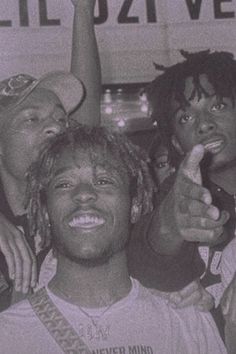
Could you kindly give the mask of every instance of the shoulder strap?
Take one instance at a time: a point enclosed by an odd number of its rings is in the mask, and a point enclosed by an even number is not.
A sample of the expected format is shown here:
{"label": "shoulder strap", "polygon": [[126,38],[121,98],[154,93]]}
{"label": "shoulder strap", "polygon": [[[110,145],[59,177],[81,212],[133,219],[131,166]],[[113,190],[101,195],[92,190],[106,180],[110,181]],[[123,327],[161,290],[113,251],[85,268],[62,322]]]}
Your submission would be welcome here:
{"label": "shoulder strap", "polygon": [[29,297],[28,299],[35,313],[42,323],[47,329],[50,334],[61,348],[65,354],[91,354],[91,352],[87,346],[59,310],[54,304],[48,295],[45,288],[42,288],[34,294]]}

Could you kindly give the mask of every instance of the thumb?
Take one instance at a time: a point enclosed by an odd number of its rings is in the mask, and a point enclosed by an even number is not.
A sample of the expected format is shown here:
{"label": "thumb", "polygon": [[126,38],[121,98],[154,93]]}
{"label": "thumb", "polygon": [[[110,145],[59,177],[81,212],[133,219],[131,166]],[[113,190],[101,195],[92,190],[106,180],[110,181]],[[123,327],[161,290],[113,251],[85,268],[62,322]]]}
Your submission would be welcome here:
{"label": "thumb", "polygon": [[191,151],[187,154],[182,163],[181,169],[183,174],[187,177],[191,179],[194,183],[196,183],[200,185],[202,184],[202,178],[200,168],[200,163],[203,158],[204,154],[204,146],[199,144],[193,147]]}

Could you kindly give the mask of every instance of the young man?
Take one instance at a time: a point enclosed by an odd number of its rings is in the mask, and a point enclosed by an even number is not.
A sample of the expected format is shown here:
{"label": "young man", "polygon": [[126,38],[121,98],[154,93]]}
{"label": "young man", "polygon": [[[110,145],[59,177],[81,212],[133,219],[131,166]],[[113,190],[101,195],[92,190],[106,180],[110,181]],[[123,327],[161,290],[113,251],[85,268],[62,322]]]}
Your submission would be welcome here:
{"label": "young man", "polygon": [[[37,156],[39,150],[47,139],[61,132],[66,127],[68,110],[72,111],[82,100],[81,86],[75,78],[73,84],[72,77],[68,73],[63,84],[63,76],[51,75],[52,82],[50,88],[53,92],[48,94],[36,87],[29,94],[28,92],[36,80],[26,75],[20,75],[8,79],[1,83],[1,137],[1,160],[0,169],[1,181],[0,248],[2,252],[0,266],[1,273],[0,280],[0,309],[5,308],[9,304],[11,288],[5,280],[9,270],[9,277],[15,280],[15,288],[19,291],[27,293],[30,287],[35,285],[37,279],[35,258],[22,231],[17,227],[23,223],[23,227],[27,233],[27,221],[17,216],[25,213],[24,199],[25,191],[25,174],[30,164]],[[97,108],[100,101],[100,79],[99,60],[87,60],[91,55],[91,46],[93,50],[93,58],[96,58],[96,43],[93,25],[93,16],[95,1],[74,0],[75,11],[73,29],[73,37],[71,70],[77,77],[81,76],[86,87],[85,97],[78,110],[72,114],[72,119],[91,125],[100,123],[100,112]],[[60,88],[62,98],[69,100],[66,95],[73,94],[74,104],[69,107],[61,107],[61,117],[58,103],[53,94],[56,88]],[[39,266],[42,261],[41,257],[38,261]],[[72,78],[69,83],[67,76]],[[41,133],[45,127],[45,134]]]}
{"label": "young man", "polygon": [[[174,267],[168,272],[168,283],[162,278],[163,286],[171,287],[171,278],[176,285],[176,280],[183,286],[197,275],[201,277],[202,285],[212,292],[218,304],[223,292],[219,266],[222,250],[235,236],[236,150],[236,108],[235,104],[236,82],[236,62],[231,53],[205,51],[191,54],[182,52],[186,60],[169,68],[159,68],[166,70],[150,86],[149,94],[153,104],[153,116],[158,123],[163,134],[168,138],[170,149],[174,149],[184,159],[176,175],[165,187],[163,201],[146,224],[146,232],[149,243],[165,260],[168,265],[174,260],[174,264],[181,270],[181,280],[177,276]],[[200,260],[196,254],[198,247],[206,265],[205,272],[201,270]],[[194,254],[197,258],[195,264]],[[188,269],[185,263],[189,263]]]}
{"label": "young man", "polygon": [[[70,352],[77,353],[128,353],[135,352],[158,353],[226,353],[225,347],[209,314],[200,313],[193,307],[176,311],[168,306],[168,299],[156,291],[143,288],[138,281],[129,277],[126,261],[125,247],[129,237],[131,222],[136,222],[140,216],[150,211],[153,186],[149,175],[145,156],[133,145],[120,136],[109,133],[102,128],[90,128],[81,127],[56,138],[49,148],[44,151],[29,175],[29,201],[30,209],[29,220],[33,232],[39,228],[41,235],[44,229],[45,245],[47,242],[46,235],[52,235],[53,248],[58,261],[57,272],[46,289],[42,289],[31,298],[15,305],[0,315],[0,333],[1,351],[12,354],[21,352],[54,353]],[[49,227],[51,232],[46,232]]]}

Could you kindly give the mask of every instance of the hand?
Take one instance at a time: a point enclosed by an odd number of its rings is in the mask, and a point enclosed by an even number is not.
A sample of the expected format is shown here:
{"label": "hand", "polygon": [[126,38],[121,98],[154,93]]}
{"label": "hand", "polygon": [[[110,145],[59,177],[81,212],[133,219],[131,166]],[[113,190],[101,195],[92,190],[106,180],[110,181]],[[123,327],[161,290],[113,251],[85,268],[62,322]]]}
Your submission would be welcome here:
{"label": "hand", "polygon": [[195,280],[187,286],[181,290],[170,294],[169,301],[170,306],[174,308],[178,308],[178,309],[194,305],[200,311],[206,312],[212,309],[214,305],[214,300],[213,296],[204,289],[201,284],[199,280]]}
{"label": "hand", "polygon": [[232,325],[236,326],[236,272],[232,280],[229,285],[226,289],[221,300],[221,302],[222,312],[225,317],[226,321]]}
{"label": "hand", "polygon": [[229,214],[225,211],[220,212],[218,208],[212,205],[212,198],[210,192],[202,186],[202,180],[200,168],[200,163],[204,155],[204,147],[201,145],[196,145],[186,156],[179,168],[175,182],[172,188],[160,206],[159,217],[161,219],[163,233],[174,235],[182,241],[202,242],[213,243],[220,237],[223,232],[223,226],[229,218]]}
{"label": "hand", "polygon": [[37,280],[37,273],[36,260],[22,232],[8,221],[3,214],[0,213],[0,249],[5,257],[8,268],[9,273],[9,277],[14,280],[15,286],[16,291],[22,291],[23,293],[27,293],[30,287],[35,287]]}

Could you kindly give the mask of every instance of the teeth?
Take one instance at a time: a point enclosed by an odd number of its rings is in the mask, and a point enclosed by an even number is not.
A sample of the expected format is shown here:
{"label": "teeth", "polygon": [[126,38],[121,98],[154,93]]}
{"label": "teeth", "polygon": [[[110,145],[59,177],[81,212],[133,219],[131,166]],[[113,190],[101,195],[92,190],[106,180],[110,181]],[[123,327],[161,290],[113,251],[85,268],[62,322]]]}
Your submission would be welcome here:
{"label": "teeth", "polygon": [[92,226],[98,226],[104,224],[104,222],[105,222],[103,218],[101,218],[94,216],[85,215],[83,216],[75,217],[69,222],[69,226],[74,227],[78,227],[83,226],[81,227]]}
{"label": "teeth", "polygon": [[214,142],[208,143],[205,145],[205,149],[209,150],[215,148],[219,147],[222,143],[222,141],[216,141]]}

